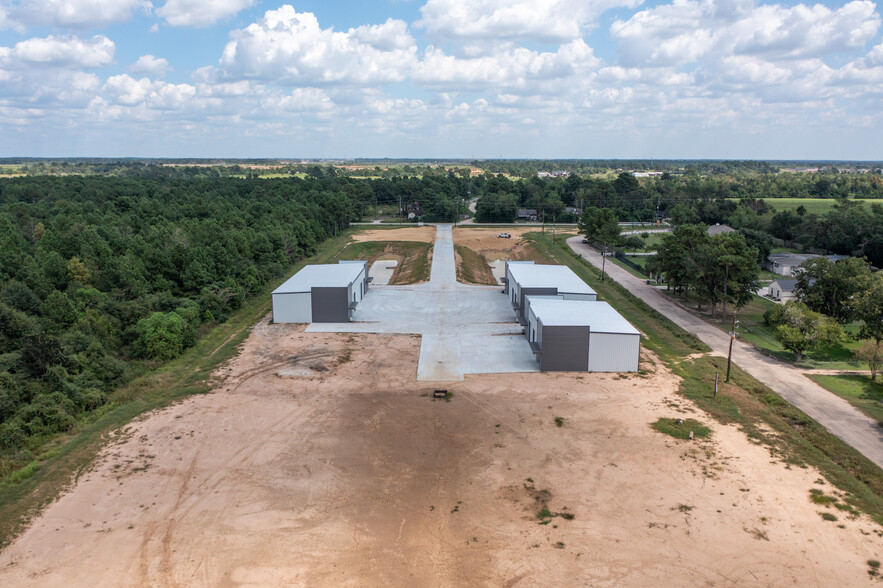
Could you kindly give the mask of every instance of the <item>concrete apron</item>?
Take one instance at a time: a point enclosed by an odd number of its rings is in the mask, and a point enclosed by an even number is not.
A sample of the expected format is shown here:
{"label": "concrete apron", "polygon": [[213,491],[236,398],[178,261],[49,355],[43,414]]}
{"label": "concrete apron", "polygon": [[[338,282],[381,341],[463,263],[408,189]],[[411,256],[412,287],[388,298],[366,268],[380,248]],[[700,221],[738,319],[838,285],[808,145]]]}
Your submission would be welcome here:
{"label": "concrete apron", "polygon": [[422,337],[417,373],[417,381],[462,381],[465,374],[527,372],[538,372],[538,365],[508,303],[508,298],[501,294],[499,288],[457,284],[456,269],[451,225],[439,225],[433,252],[430,281],[425,284],[410,286],[374,286],[356,309],[351,323],[311,324],[306,332],[352,332],[418,334]]}

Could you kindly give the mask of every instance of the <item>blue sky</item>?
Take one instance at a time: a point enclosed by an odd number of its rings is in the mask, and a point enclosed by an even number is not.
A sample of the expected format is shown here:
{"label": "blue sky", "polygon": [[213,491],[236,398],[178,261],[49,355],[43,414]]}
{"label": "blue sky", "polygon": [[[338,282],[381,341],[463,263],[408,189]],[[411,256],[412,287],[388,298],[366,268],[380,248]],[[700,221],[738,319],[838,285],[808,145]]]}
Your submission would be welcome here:
{"label": "blue sky", "polygon": [[279,2],[250,0],[0,0],[0,156],[274,157],[581,158],[883,159],[883,47],[879,7],[870,0],[823,4],[767,3],[744,0],[392,0]]}

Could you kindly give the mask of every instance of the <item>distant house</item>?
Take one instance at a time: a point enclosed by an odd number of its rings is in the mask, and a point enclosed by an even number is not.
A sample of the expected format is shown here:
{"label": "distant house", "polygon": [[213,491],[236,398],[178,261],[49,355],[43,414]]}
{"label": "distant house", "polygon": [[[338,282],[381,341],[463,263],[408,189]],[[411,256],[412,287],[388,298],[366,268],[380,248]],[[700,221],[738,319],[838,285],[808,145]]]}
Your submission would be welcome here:
{"label": "distant house", "polygon": [[406,205],[405,211],[409,220],[412,220],[419,217],[423,217],[424,213],[420,205],[416,200]]}
{"label": "distant house", "polygon": [[722,225],[718,223],[709,227],[707,231],[707,234],[712,237],[722,233],[734,232],[736,230],[726,225]]}
{"label": "distant house", "polygon": [[583,211],[582,208],[574,207],[565,207],[565,212],[576,215],[577,216],[581,216]]}
{"label": "distant house", "polygon": [[[778,253],[768,255],[765,265],[765,269],[784,277],[790,277],[794,276],[794,270],[801,264],[811,259],[822,257],[822,255],[814,254]],[[833,262],[839,261],[847,257],[842,255],[827,255],[826,257]]]}
{"label": "distant house", "polygon": [[785,302],[791,300],[796,300],[795,288],[796,286],[797,280],[792,278],[784,278],[773,281],[769,286],[769,296],[775,300]]}
{"label": "distant house", "polygon": [[518,209],[517,214],[517,219],[522,220],[530,220],[532,221],[537,219],[537,214],[538,214],[536,209]]}

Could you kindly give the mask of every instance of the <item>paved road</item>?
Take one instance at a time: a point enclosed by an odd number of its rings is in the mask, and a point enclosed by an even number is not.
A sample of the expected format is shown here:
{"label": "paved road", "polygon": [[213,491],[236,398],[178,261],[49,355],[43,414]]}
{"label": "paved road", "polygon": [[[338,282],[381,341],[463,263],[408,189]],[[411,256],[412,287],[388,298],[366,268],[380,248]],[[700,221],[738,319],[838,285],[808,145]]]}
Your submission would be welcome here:
{"label": "paved road", "polygon": [[353,323],[314,323],[307,328],[307,332],[349,332],[421,334],[421,346],[417,369],[417,380],[422,381],[462,381],[466,374],[525,372],[538,372],[538,364],[506,297],[498,286],[480,286],[457,283],[451,224],[440,224],[437,228],[429,283],[410,286],[372,286],[353,314]]}
{"label": "paved road", "polygon": [[[733,362],[778,393],[785,399],[821,424],[830,432],[859,451],[879,466],[883,468],[883,432],[874,420],[867,417],[848,403],[805,377],[801,370],[760,354],[754,347],[736,340],[733,350]],[[726,356],[729,344],[729,336],[675,303],[656,289],[615,264],[606,263],[607,274],[639,298],[711,347],[716,354]],[[601,257],[599,252],[581,242],[580,236],[567,239],[567,243],[572,249],[597,267],[601,268]]]}

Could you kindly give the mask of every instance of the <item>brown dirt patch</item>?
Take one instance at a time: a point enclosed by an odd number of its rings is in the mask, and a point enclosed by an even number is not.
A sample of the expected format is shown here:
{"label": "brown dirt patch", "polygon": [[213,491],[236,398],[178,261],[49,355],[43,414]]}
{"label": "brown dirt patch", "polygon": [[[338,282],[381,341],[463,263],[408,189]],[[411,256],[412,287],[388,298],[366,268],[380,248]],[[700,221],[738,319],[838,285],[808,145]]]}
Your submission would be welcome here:
{"label": "brown dirt patch", "polygon": [[372,241],[415,241],[429,243],[434,243],[436,235],[436,226],[426,226],[420,227],[410,227],[386,229],[370,229],[364,230],[353,235],[352,239],[357,242]]}
{"label": "brown dirt patch", "polygon": [[[454,242],[482,254],[489,262],[499,259],[510,260],[531,260],[540,263],[556,263],[543,256],[534,249],[529,242],[523,239],[523,234],[541,231],[540,227],[531,226],[527,227],[476,228],[464,227],[454,228],[453,235]],[[508,232],[512,237],[508,239],[496,237],[500,232]],[[574,234],[575,228],[566,233],[558,229],[555,234]],[[551,232],[551,228],[547,226],[547,232]]]}
{"label": "brown dirt patch", "polygon": [[[511,374],[478,376],[443,386],[454,394],[449,402],[430,398],[435,385],[415,382],[419,338],[406,336],[309,334],[294,325],[268,325],[266,320],[255,327],[238,358],[220,372],[223,382],[212,394],[196,396],[132,423],[65,495],[43,513],[23,536],[0,554],[0,579],[8,585],[231,585],[235,584],[337,586],[668,585],[866,585],[867,561],[883,554],[879,528],[864,518],[852,520],[837,510],[838,522],[824,522],[818,511],[836,512],[809,502],[810,487],[833,493],[813,469],[789,469],[735,428],[714,424],[675,392],[678,380],[659,365],[652,377],[589,374]],[[713,426],[711,440],[679,441],[651,430],[649,422],[685,414]]]}

